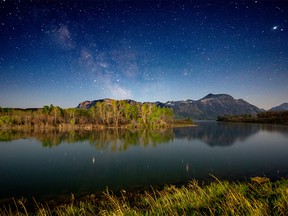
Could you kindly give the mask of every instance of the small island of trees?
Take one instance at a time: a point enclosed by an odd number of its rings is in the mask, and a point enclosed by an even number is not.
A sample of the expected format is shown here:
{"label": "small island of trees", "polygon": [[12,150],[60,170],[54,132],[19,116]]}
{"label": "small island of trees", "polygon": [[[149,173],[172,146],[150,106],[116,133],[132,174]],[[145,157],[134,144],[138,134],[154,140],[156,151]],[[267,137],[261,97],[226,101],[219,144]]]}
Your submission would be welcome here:
{"label": "small island of trees", "polygon": [[97,102],[96,104],[88,109],[78,108],[69,108],[63,109],[58,106],[51,105],[47,105],[42,108],[21,109],[13,108],[0,108],[0,128],[9,129],[46,129],[50,128],[65,129],[73,128],[78,129],[83,128],[89,130],[97,128],[117,128],[121,127],[130,128],[144,128],[167,127],[171,126],[176,123],[173,118],[174,114],[171,108],[157,106],[156,104],[150,103],[142,103],[136,102],[132,104],[125,100],[118,100],[107,99]]}

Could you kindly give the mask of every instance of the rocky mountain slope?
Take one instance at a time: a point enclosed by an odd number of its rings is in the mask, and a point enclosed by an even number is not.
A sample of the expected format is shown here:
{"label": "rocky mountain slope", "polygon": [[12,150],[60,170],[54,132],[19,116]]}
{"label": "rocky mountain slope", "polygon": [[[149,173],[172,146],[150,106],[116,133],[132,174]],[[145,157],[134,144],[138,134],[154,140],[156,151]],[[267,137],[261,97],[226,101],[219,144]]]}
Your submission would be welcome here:
{"label": "rocky mountain slope", "polygon": [[276,106],[270,109],[270,111],[284,111],[288,110],[288,103],[284,103],[278,106]]}
{"label": "rocky mountain slope", "polygon": [[190,117],[194,119],[215,119],[219,116],[228,115],[251,114],[253,115],[263,111],[265,111],[241,99],[235,99],[231,96],[226,94],[209,94],[201,99],[195,101],[191,100],[181,101],[170,101],[166,103],[167,106],[173,108],[175,114],[182,117]]}

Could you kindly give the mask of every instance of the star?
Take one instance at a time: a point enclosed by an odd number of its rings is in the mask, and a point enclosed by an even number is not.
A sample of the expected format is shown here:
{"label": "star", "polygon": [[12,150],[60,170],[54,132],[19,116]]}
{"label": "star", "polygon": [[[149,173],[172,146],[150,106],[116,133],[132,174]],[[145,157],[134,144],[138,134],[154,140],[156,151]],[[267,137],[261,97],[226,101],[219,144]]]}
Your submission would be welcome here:
{"label": "star", "polygon": [[[286,13],[287,3],[268,1],[262,4],[260,0],[254,0],[243,5],[238,1],[231,1],[231,5],[221,1],[216,4],[214,0],[198,1],[183,1],[177,6],[171,1],[149,1],[148,5],[140,1],[106,1],[102,4],[97,1],[70,1],[69,7],[64,7],[63,1],[52,1],[48,4],[44,1],[31,1],[27,4],[19,0],[0,0],[0,34],[0,68],[1,80],[0,91],[0,107],[40,107],[52,103],[61,107],[75,107],[81,98],[98,99],[109,97],[115,99],[126,97],[138,101],[160,100],[164,102],[172,99],[179,100],[191,98],[198,99],[211,92],[225,93],[241,98],[257,87],[257,91],[249,102],[261,107],[269,109],[273,106],[287,101],[288,81],[288,67],[287,63],[288,54],[285,50],[288,39],[286,35],[288,19]],[[276,75],[269,81],[271,71],[280,68]],[[30,92],[40,92],[36,97],[31,97]],[[233,14],[236,5],[239,12]],[[271,95],[262,93],[268,90]],[[245,85],[244,90],[239,84]],[[159,89],[166,89],[162,93]]]}

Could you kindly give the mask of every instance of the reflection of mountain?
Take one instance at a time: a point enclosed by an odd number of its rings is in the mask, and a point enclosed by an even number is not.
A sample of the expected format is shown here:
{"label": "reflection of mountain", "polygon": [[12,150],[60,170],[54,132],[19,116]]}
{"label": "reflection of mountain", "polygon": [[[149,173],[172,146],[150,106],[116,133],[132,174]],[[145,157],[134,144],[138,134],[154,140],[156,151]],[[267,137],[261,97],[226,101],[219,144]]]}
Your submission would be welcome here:
{"label": "reflection of mountain", "polygon": [[266,131],[274,133],[279,133],[285,136],[288,136],[288,126],[281,125],[265,124],[237,123],[226,123],[209,121],[211,122],[199,122],[196,127],[186,127],[170,129],[146,130],[140,130],[108,129],[96,131],[88,131],[82,130],[78,131],[58,132],[54,131],[32,132],[0,131],[0,142],[10,141],[12,140],[30,138],[34,138],[40,141],[43,147],[51,147],[59,145],[63,142],[70,143],[81,142],[86,141],[100,150],[119,151],[124,151],[133,146],[155,146],[159,144],[167,143],[175,138],[186,139],[191,140],[198,139],[206,143],[210,146],[229,146],[234,144],[238,140],[244,140],[261,130],[262,131]]}
{"label": "reflection of mountain", "polygon": [[10,141],[18,139],[35,138],[41,142],[43,147],[51,147],[60,145],[63,142],[69,143],[73,143],[81,141],[87,141],[98,149],[100,150],[119,151],[123,151],[127,150],[130,146],[155,146],[163,143],[167,143],[173,139],[173,129],[143,130],[137,130],[111,129],[104,129],[106,130],[92,131],[87,131],[83,130],[79,131],[57,132],[56,131],[36,132],[26,132],[4,131],[0,131],[0,141]]}
{"label": "reflection of mountain", "polygon": [[245,140],[250,136],[256,133],[261,129],[259,125],[251,124],[240,124],[212,122],[200,122],[197,127],[181,128],[175,128],[174,130],[175,138],[185,138],[189,140],[198,139],[204,142],[210,146],[228,146],[233,145],[236,141],[241,140]]}

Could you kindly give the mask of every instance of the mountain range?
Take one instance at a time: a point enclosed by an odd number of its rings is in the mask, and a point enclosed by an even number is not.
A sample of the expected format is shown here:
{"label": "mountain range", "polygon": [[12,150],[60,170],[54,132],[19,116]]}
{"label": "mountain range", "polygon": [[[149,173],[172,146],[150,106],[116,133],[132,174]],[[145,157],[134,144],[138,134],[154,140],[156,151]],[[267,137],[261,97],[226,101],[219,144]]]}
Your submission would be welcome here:
{"label": "mountain range", "polygon": [[288,103],[284,103],[278,106],[276,106],[270,109],[272,111],[284,111],[288,110]]}
{"label": "mountain range", "polygon": [[[154,103],[159,106],[172,108],[176,117],[181,118],[204,119],[217,119],[218,116],[229,115],[251,114],[254,115],[258,113],[266,111],[266,110],[258,108],[258,107],[247,102],[242,99],[236,99],[231,96],[227,94],[208,94],[208,95],[198,100],[193,100],[169,101],[165,103],[159,101]],[[107,101],[113,99],[100,99],[102,100],[85,101],[78,104],[77,108],[81,108],[88,109],[92,106],[99,102]],[[271,111],[288,109],[288,102],[281,105],[273,108],[272,107]],[[128,103],[132,104],[141,103],[133,100],[126,100]]]}

